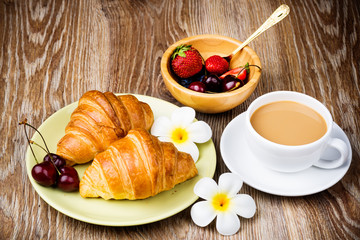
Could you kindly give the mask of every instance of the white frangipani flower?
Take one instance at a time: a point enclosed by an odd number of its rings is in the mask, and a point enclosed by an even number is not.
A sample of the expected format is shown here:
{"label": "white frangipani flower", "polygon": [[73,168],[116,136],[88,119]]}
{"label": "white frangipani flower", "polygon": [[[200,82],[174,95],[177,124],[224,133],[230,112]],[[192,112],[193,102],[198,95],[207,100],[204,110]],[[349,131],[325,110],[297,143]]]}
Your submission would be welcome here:
{"label": "white frangipani flower", "polygon": [[240,221],[237,215],[245,218],[249,218],[253,217],[256,211],[256,206],[252,197],[246,194],[237,194],[242,186],[243,182],[237,174],[231,173],[224,173],[219,178],[218,186],[212,178],[205,177],[199,180],[194,187],[194,193],[207,201],[201,201],[194,204],[191,209],[191,217],[195,224],[201,227],[204,227],[211,223],[217,215],[216,226],[218,232],[223,235],[234,235],[240,228]]}
{"label": "white frangipani flower", "polygon": [[212,135],[212,131],[209,125],[203,121],[194,121],[195,117],[195,110],[189,107],[182,107],[175,110],[172,114],[171,119],[163,116],[158,118],[155,120],[151,129],[151,134],[158,137],[159,140],[165,142],[172,142],[176,147],[180,151],[185,152],[190,154],[195,162],[199,159],[199,152],[198,148],[195,143],[202,143],[206,142],[210,139]]}

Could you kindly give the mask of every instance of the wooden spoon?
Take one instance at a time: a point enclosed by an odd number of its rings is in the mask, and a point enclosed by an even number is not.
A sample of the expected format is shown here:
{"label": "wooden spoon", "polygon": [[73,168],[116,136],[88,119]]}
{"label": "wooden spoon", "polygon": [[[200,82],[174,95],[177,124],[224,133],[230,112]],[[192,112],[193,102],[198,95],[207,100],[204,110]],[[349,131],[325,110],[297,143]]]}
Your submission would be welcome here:
{"label": "wooden spoon", "polygon": [[274,11],[273,13],[259,28],[247,39],[236,49],[228,56],[224,57],[228,62],[243,48],[262,33],[283,19],[289,14],[290,10],[289,6],[285,4],[283,4]]}

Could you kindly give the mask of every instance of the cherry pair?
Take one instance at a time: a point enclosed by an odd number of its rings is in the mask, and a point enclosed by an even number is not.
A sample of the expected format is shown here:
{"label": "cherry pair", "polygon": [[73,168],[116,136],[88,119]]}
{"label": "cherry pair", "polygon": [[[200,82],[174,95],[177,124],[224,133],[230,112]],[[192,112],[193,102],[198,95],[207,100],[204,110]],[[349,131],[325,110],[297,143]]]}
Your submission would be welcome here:
{"label": "cherry pair", "polygon": [[[66,161],[60,156],[56,154],[50,152],[43,137],[39,131],[34,127],[32,125],[28,124],[26,119],[18,124],[24,125],[25,134],[29,144],[31,150],[37,164],[33,166],[31,174],[35,181],[41,185],[46,186],[55,186],[66,192],[77,191],[79,188],[79,177],[76,169],[70,166],[66,166]],[[26,129],[26,125],[30,127],[37,131],[45,144],[45,148],[44,148],[33,141],[29,139]],[[46,154],[42,162],[39,163],[36,157],[32,148],[32,144],[36,145],[43,149],[46,153]]]}

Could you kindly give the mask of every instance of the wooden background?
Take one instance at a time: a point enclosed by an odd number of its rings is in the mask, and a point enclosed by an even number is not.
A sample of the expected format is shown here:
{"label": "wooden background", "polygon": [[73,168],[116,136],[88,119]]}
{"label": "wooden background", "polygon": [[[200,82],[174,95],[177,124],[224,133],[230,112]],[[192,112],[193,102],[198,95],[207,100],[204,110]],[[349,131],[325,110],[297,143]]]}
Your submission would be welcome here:
{"label": "wooden background", "polygon": [[[220,1],[213,0],[165,1],[126,0],[122,1],[93,0],[46,1],[20,0],[2,0],[0,4],[0,195],[0,239],[235,239],[360,239],[360,125],[359,121],[360,107],[360,72],[360,3],[356,0],[335,1],[296,0]],[[181,106],[166,90],[160,72],[160,58],[169,45],[184,37],[205,33],[225,35],[244,41],[283,2],[291,7],[290,15],[250,44],[262,61],[263,70],[260,84],[248,100],[234,109],[225,113],[213,115],[197,113],[197,118],[205,121],[213,128],[213,138],[217,151],[217,168],[214,179],[228,170],[222,160],[219,149],[220,138],[224,128],[231,119],[243,112],[256,97],[273,90],[292,90],[305,93],[318,99],[330,109],[336,123],[341,126],[349,138],[353,149],[353,158],[349,171],[339,183],[320,193],[303,197],[281,197],[264,193],[245,185],[241,191],[254,197],[258,209],[255,217],[249,220],[241,219],[241,229],[236,235],[225,237],[218,234],[214,223],[204,228],[197,227],[190,218],[190,207],[171,218],[142,226],[126,227],[108,227],[89,224],[72,219],[53,209],[40,198],[31,185],[27,175],[24,156],[27,146],[24,133],[17,123],[25,117],[37,127],[57,110],[78,99],[87,90],[95,89],[105,91],[137,93],[157,97]]]}

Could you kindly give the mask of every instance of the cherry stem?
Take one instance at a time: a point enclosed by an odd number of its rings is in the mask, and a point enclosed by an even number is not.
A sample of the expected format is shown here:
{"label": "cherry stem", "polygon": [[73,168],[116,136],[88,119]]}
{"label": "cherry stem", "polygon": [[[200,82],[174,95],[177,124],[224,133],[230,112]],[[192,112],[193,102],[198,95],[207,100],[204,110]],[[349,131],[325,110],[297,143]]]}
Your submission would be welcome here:
{"label": "cherry stem", "polygon": [[34,158],[37,164],[39,164],[39,163],[34,152],[32,147],[30,143],[31,143],[27,132],[26,129],[26,125],[24,123],[28,120],[25,119],[24,121],[19,123],[19,125],[24,124],[24,131],[28,142],[30,148]]}
{"label": "cherry stem", "polygon": [[257,65],[249,65],[242,67],[242,68],[239,73],[240,74],[235,75],[238,76],[239,76],[244,69],[245,69],[245,70],[251,66],[252,66],[256,67],[260,69],[260,72],[262,70],[261,67],[260,67]]}
{"label": "cherry stem", "polygon": [[259,68],[261,70],[262,70],[261,67],[260,67],[257,65],[248,65],[248,67],[253,66]]}
{"label": "cherry stem", "polygon": [[39,134],[43,141],[48,153],[50,153],[50,152],[49,148],[48,148],[46,143],[41,133],[36,128],[29,124],[28,125],[26,118],[24,121],[19,123],[19,124],[23,124],[30,127],[36,131],[38,134],[39,132]]}
{"label": "cherry stem", "polygon": [[245,66],[238,66],[243,68],[240,70],[242,70],[248,67],[253,66],[259,68],[261,71],[261,67],[260,67],[257,65],[249,65]]}
{"label": "cherry stem", "polygon": [[35,142],[36,141],[30,140],[30,142],[28,143],[33,144],[37,146],[43,150],[48,154],[48,153],[45,148]]}
{"label": "cherry stem", "polygon": [[31,140],[30,139],[30,143],[35,145],[42,149],[43,150],[48,154],[46,155],[49,155],[51,161],[54,166],[59,174],[60,176],[61,174],[61,173],[55,164],[55,162],[53,158],[50,153],[51,152],[47,152],[47,150],[43,147],[35,142]]}
{"label": "cherry stem", "polygon": [[[27,123],[27,119],[25,119],[25,120],[19,123],[19,125],[24,125],[25,134],[29,144],[30,148],[35,159],[38,165],[39,163],[35,155],[32,147],[31,144],[34,144],[44,150],[49,156],[52,163],[56,169],[60,176],[61,174],[61,173],[55,164],[55,163],[52,156],[51,155],[46,143],[41,133],[36,128],[31,125]],[[35,130],[39,134],[43,141],[46,148],[46,149],[35,142],[29,139],[26,129],[26,126],[28,126]]]}

